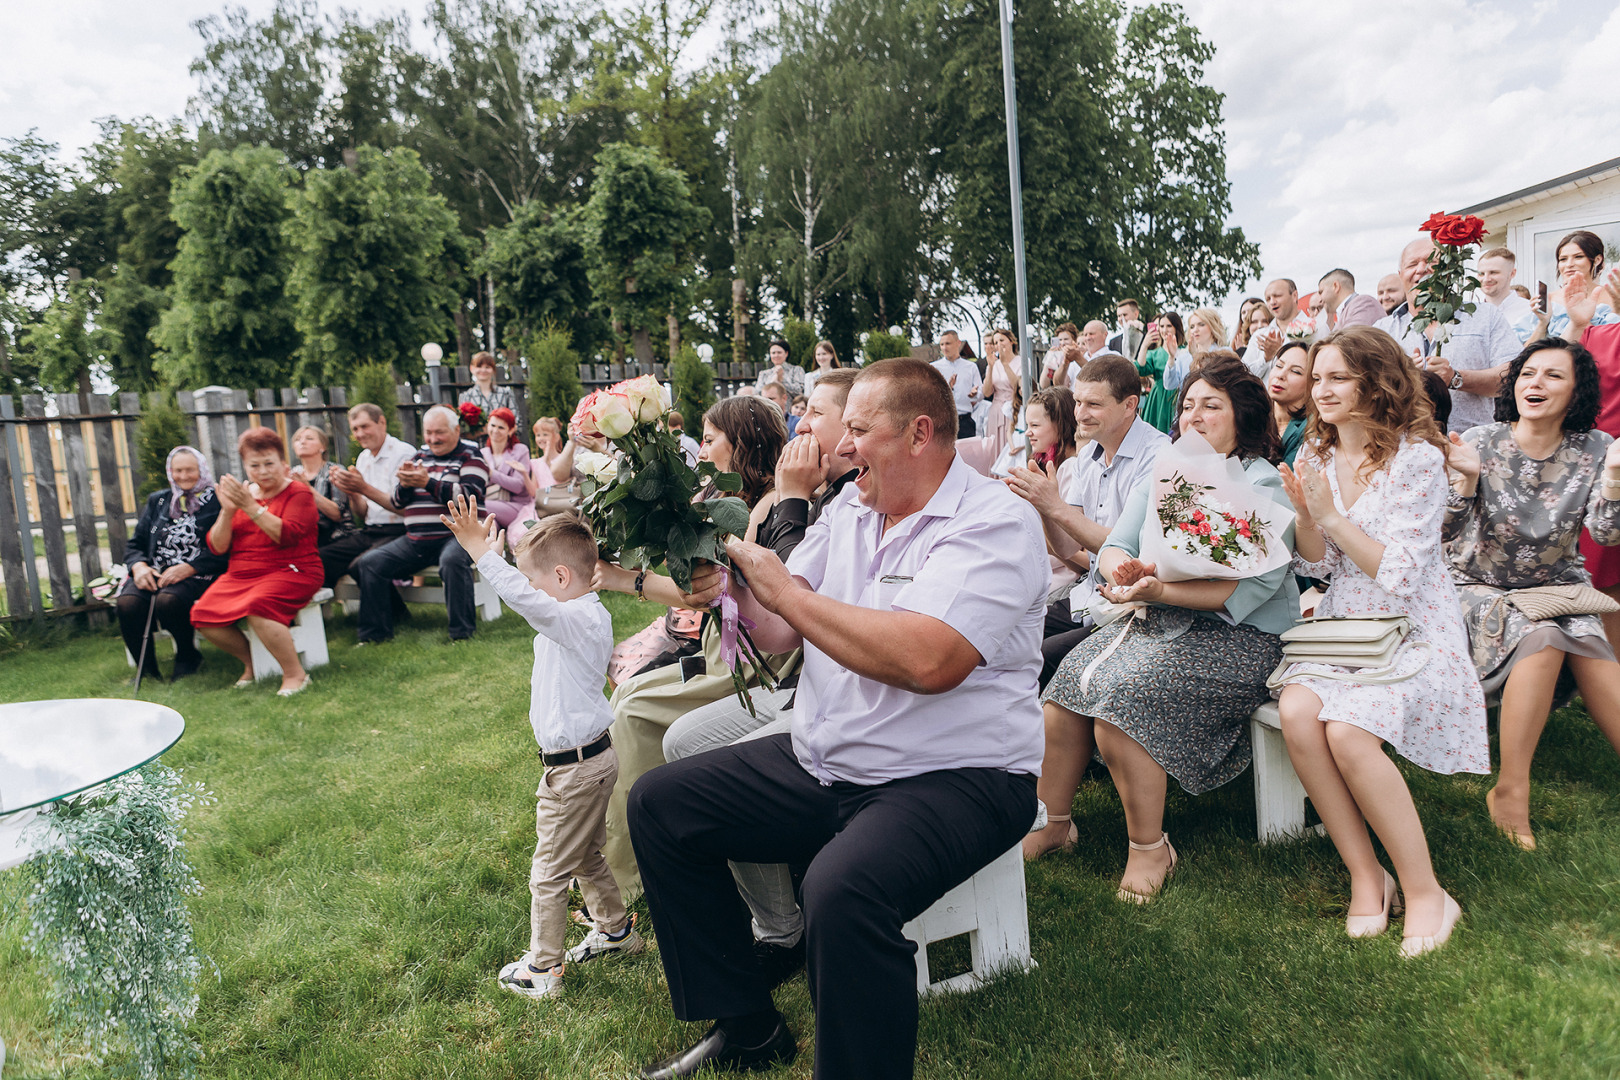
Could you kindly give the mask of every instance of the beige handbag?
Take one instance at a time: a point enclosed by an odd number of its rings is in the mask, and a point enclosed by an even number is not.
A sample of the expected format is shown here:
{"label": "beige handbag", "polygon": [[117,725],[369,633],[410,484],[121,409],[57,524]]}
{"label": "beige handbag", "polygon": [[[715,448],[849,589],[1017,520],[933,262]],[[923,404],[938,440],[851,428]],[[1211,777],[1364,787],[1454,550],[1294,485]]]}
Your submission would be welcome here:
{"label": "beige handbag", "polygon": [[1620,612],[1620,603],[1589,585],[1574,584],[1541,586],[1507,591],[1502,598],[1531,620],[1537,621],[1575,615]]}
{"label": "beige handbag", "polygon": [[576,510],[583,498],[577,479],[573,479],[566,485],[556,484],[538,494],[534,502],[536,518],[541,518],[563,512]]}
{"label": "beige handbag", "polygon": [[[1267,687],[1274,691],[1298,678],[1324,678],[1368,684],[1390,684],[1410,678],[1418,668],[1402,675],[1392,671],[1410,629],[1410,620],[1405,616],[1362,614],[1304,619],[1282,635],[1283,659],[1267,681]],[[1354,669],[1350,671],[1300,673],[1293,676],[1284,676],[1288,667],[1297,663],[1311,663]],[[1413,647],[1429,653],[1431,647],[1425,642],[1412,642]]]}

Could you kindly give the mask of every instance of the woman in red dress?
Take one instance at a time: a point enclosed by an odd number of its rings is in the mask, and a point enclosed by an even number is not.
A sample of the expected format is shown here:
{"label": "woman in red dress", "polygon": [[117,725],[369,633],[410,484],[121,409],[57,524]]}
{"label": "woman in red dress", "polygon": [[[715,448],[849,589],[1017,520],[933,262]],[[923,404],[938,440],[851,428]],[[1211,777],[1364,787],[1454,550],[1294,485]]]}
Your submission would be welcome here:
{"label": "woman in red dress", "polygon": [[222,510],[206,538],[211,552],[230,555],[228,568],[192,608],[191,621],[209,641],[245,664],[237,689],[254,685],[251,646],[236,622],[244,618],[283,671],[279,696],[290,696],[306,688],[310,678],[301,665],[288,628],[323,583],[323,569],[317,551],[318,511],[309,485],[291,479],[282,440],[273,428],[253,427],[241,435],[238,446],[245,473],[258,493],[231,476],[223,476],[215,486]]}

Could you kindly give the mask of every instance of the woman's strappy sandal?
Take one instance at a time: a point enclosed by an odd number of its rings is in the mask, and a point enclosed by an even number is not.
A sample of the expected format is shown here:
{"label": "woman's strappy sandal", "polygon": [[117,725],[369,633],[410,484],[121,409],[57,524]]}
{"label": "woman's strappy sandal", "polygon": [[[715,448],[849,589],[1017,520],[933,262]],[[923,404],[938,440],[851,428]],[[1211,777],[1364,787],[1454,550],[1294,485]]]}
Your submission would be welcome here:
{"label": "woman's strappy sandal", "polygon": [[1167,833],[1162,833],[1159,841],[1146,845],[1129,842],[1129,849],[1136,851],[1153,851],[1162,848],[1169,848],[1170,863],[1158,885],[1151,892],[1141,893],[1121,886],[1115,895],[1119,901],[1139,904],[1146,904],[1158,895],[1173,874],[1179,861],[1175,849],[1171,846]]}
{"label": "woman's strappy sandal", "polygon": [[1026,861],[1032,860],[1053,851],[1073,852],[1078,840],[1078,830],[1072,821],[1072,815],[1053,815],[1047,814],[1047,828],[1054,824],[1068,823],[1068,829],[1065,839],[1056,845],[1047,848],[1033,855],[1026,851],[1025,856]]}

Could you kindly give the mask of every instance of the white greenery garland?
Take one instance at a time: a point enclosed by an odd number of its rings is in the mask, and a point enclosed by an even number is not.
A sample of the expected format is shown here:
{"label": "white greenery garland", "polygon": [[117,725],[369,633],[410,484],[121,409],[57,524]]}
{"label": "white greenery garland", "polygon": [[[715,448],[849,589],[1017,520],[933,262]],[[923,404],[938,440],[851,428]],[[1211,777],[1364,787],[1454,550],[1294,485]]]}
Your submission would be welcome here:
{"label": "white greenery garland", "polygon": [[39,815],[33,827],[51,830],[61,842],[25,864],[35,883],[28,900],[26,943],[51,979],[49,998],[52,1015],[71,1030],[81,1030],[89,1050],[99,1057],[123,1050],[117,1072],[143,1077],[194,1077],[201,1048],[187,1031],[198,1006],[196,983],[203,961],[196,950],[185,899],[202,889],[184,853],[181,821],[193,807],[213,802],[200,784],[186,784],[173,769],[155,762],[71,800],[55,804]]}

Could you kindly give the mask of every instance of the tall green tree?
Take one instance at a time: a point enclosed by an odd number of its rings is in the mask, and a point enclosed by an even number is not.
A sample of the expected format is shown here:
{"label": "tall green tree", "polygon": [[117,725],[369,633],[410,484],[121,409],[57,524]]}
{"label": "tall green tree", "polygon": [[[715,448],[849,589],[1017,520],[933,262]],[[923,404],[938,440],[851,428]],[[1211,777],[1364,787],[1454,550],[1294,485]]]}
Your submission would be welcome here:
{"label": "tall green tree", "polygon": [[1204,83],[1204,68],[1214,56],[1214,47],[1188,20],[1178,4],[1153,4],[1133,11],[1126,24],[1120,54],[1123,59],[1115,130],[1123,134],[1123,207],[1116,219],[1124,261],[1120,293],[1154,298],[1164,304],[1187,305],[1228,293],[1261,271],[1257,245],[1226,223],[1231,209],[1222,124],[1223,95]]}
{"label": "tall green tree", "polygon": [[416,152],[403,148],[386,151],[361,146],[353,168],[318,170],[307,175],[303,189],[292,200],[296,210],[286,232],[294,254],[288,286],[303,343],[298,354],[297,375],[307,383],[345,383],[356,366],[369,362],[390,363],[403,372],[419,369],[419,349],[423,341],[439,340],[451,324],[457,293],[453,286],[457,270],[446,252],[455,251],[456,219],[443,197],[432,191],[430,179]]}
{"label": "tall green tree", "polygon": [[758,82],[743,133],[747,170],[761,214],[748,262],[806,322],[818,322],[825,295],[851,286],[894,286],[908,299],[921,237],[925,143],[933,61],[922,51],[915,9],[900,0],[793,0],[782,7],[771,39],[780,50],[776,64]]}
{"label": "tall green tree", "polygon": [[177,121],[161,124],[148,119],[118,125],[112,206],[119,227],[115,263],[102,272],[105,297],[97,322],[109,333],[108,365],[111,379],[121,390],[144,391],[156,385],[154,331],[164,311],[168,310],[173,276],[170,266],[178,252],[180,229],[172,214],[171,192],[183,168],[196,162],[196,144]]}
{"label": "tall green tree", "polygon": [[597,159],[592,194],[583,217],[590,261],[589,277],[597,301],[611,310],[616,323],[630,333],[639,360],[652,359],[650,328],[665,324],[671,311],[680,316],[689,298],[692,269],[690,258],[698,233],[710,223],[710,212],[695,201],[683,174],[647,148],[615,143],[603,149]]}
{"label": "tall green tree", "polygon": [[203,52],[190,66],[200,85],[188,107],[204,146],[230,148],[240,145],[265,145],[280,150],[300,170],[335,166],[361,145],[396,145],[411,125],[405,101],[407,89],[420,81],[428,62],[410,49],[407,18],[402,14],[365,22],[347,9],[325,16],[316,0],[280,0],[263,19],[255,19],[241,6],[193,23],[203,42]]}
{"label": "tall green tree", "polygon": [[597,313],[588,274],[584,229],[579,209],[565,206],[553,209],[533,200],[519,208],[511,223],[488,231],[486,248],[474,266],[477,273],[493,275],[500,283],[500,295],[511,312],[513,331],[518,338],[535,333],[549,320],[567,329],[572,341],[588,352],[607,338],[607,322]]}
{"label": "tall green tree", "polygon": [[319,167],[331,157],[331,144],[323,125],[327,87],[327,29],[316,0],[279,0],[266,19],[254,20],[245,7],[235,7],[192,23],[203,42],[203,52],[190,66],[200,85],[188,108],[205,145],[229,148],[244,145],[264,145],[281,151],[289,162],[303,169]]}
{"label": "tall green tree", "polygon": [[292,267],[292,250],[284,233],[290,215],[289,192],[295,173],[280,153],[267,147],[240,147],[232,151],[212,150],[196,167],[185,169],[173,190],[172,214],[182,231],[173,265],[172,306],[162,314],[154,336],[162,351],[156,363],[170,384],[181,387],[220,384],[238,388],[288,386],[299,336],[286,286]]}
{"label": "tall green tree", "polygon": [[109,340],[107,332],[92,327],[92,314],[96,304],[95,288],[89,280],[76,280],[46,306],[38,322],[28,326],[20,336],[21,354],[37,369],[40,385],[47,390],[64,394],[81,390],[92,367],[106,363]]}
{"label": "tall green tree", "polygon": [[[1013,26],[1030,317],[1040,322],[1102,312],[1126,271],[1115,228],[1120,208],[1113,112],[1107,92],[1116,64],[1116,28],[1121,9],[1109,0],[1021,0]],[[1002,312],[1015,311],[1009,183],[1000,47],[999,10],[996,0],[947,0],[937,38],[943,61],[935,144],[941,148],[940,188],[945,198],[951,257],[967,287],[1000,301]]]}

